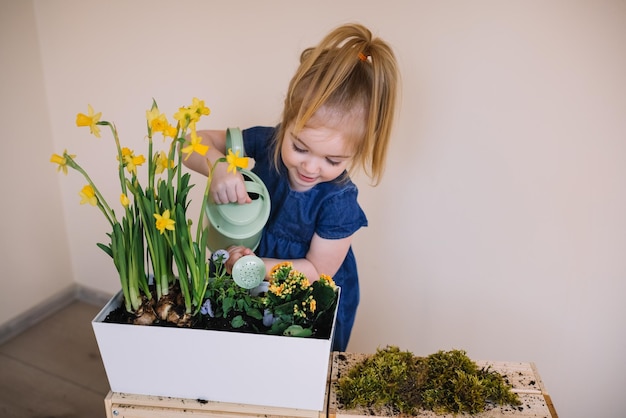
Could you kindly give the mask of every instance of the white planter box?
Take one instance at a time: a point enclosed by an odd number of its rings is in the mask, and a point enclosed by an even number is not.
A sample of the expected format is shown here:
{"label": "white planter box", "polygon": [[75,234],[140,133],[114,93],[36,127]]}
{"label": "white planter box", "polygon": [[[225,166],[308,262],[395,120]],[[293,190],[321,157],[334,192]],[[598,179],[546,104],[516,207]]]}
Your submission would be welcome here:
{"label": "white planter box", "polygon": [[121,291],[105,305],[92,322],[93,328],[112,392],[194,399],[223,402],[323,411],[334,328],[329,339],[302,338],[183,328],[121,324],[103,322],[109,312],[121,305],[123,297]]}

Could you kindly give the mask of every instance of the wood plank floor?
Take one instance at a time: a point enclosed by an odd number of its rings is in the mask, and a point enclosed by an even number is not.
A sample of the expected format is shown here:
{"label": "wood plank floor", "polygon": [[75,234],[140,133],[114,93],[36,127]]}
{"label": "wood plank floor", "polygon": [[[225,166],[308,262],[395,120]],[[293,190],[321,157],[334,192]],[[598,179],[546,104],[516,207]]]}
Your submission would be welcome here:
{"label": "wood plank floor", "polygon": [[109,386],[91,326],[91,321],[102,307],[77,301],[28,329],[0,346],[0,417],[8,418],[105,418],[104,399],[109,391]]}

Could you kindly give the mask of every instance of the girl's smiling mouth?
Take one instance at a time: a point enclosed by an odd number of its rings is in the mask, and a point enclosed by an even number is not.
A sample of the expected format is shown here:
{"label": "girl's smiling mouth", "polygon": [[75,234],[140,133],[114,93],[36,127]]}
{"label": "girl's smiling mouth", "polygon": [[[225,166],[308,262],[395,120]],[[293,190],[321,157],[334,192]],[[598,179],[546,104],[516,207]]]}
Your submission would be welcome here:
{"label": "girl's smiling mouth", "polygon": [[313,177],[307,176],[299,172],[298,173],[298,177],[303,181],[309,183],[311,183],[316,181],[317,177]]}

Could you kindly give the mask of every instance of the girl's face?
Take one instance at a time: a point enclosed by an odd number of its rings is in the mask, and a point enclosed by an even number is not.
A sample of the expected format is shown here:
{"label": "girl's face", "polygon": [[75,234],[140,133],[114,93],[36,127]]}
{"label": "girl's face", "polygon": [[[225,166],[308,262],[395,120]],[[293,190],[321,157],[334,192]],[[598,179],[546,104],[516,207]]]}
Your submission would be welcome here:
{"label": "girl's face", "polygon": [[288,126],[282,142],[281,153],[282,160],[288,171],[291,188],[301,192],[309,190],[319,183],[331,181],[340,176],[347,168],[353,157],[354,153],[350,135],[354,133],[354,129],[349,126],[356,121],[349,117],[338,121],[333,118],[325,118],[317,112],[299,132],[294,132],[294,122]]}

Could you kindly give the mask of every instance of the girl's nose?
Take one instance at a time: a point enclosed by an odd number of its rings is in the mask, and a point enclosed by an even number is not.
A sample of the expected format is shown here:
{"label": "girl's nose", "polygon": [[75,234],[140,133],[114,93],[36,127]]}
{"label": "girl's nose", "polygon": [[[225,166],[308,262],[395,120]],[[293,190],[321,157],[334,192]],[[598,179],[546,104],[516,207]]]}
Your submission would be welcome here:
{"label": "girl's nose", "polygon": [[301,165],[305,171],[309,174],[316,174],[318,171],[319,166],[318,165],[313,159],[305,159],[302,163]]}

